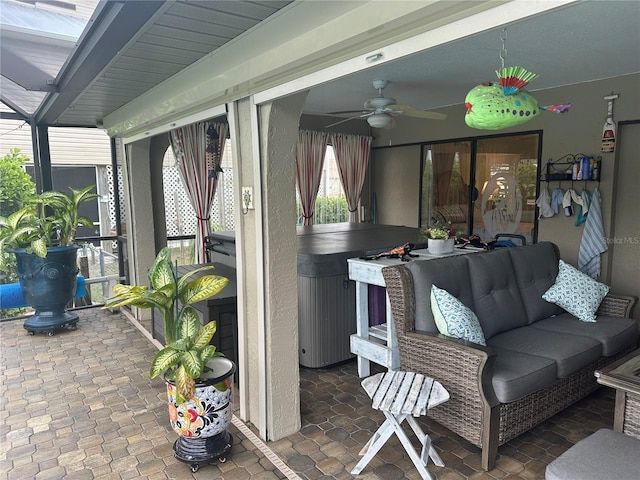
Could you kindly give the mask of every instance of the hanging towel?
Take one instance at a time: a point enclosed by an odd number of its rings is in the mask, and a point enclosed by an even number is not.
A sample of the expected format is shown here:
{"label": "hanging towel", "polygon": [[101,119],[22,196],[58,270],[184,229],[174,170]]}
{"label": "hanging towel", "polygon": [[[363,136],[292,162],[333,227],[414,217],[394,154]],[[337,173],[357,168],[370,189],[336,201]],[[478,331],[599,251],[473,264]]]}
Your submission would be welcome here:
{"label": "hanging towel", "polygon": [[569,217],[573,215],[572,201],[572,197],[571,192],[574,191],[570,189],[565,192],[565,193],[563,197],[562,205],[564,209],[565,213],[566,216]]}
{"label": "hanging towel", "polygon": [[554,213],[554,214],[558,214],[562,205],[564,195],[564,191],[560,188],[553,189],[551,196],[551,207]]}
{"label": "hanging towel", "polygon": [[555,214],[551,208],[550,201],[550,196],[547,188],[543,188],[540,192],[538,199],[536,200],[536,204],[539,208],[539,219],[544,217],[546,218],[551,217]]}
{"label": "hanging towel", "polygon": [[588,206],[585,200],[582,196],[577,194],[572,188],[570,191],[572,201],[577,204],[583,209],[583,213],[586,215],[588,212]]}
{"label": "hanging towel", "polygon": [[586,221],[587,216],[591,201],[591,196],[589,192],[585,189],[581,194],[581,199],[582,203],[579,208],[575,223],[573,225],[578,226]]}
{"label": "hanging towel", "polygon": [[593,278],[597,278],[600,273],[600,255],[608,249],[604,233],[601,206],[601,195],[597,187],[591,199],[591,204],[584,228],[579,250],[578,263],[578,268],[584,273]]}

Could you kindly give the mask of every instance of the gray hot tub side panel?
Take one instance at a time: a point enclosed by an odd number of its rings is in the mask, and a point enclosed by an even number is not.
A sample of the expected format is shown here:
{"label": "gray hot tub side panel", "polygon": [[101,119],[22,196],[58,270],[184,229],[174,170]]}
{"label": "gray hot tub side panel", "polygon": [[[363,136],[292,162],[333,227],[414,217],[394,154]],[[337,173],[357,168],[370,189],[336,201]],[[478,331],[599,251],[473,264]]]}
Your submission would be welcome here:
{"label": "gray hot tub side panel", "polygon": [[342,362],[354,357],[350,350],[350,336],[356,332],[356,307],[355,282],[349,280],[347,259],[386,251],[408,242],[419,243],[417,228],[363,224],[339,224],[298,227],[298,311],[299,333],[299,361],[303,367],[318,368]]}
{"label": "gray hot tub side panel", "polygon": [[[347,259],[380,253],[409,242],[424,248],[426,240],[419,240],[419,229],[410,227],[367,224],[340,223],[297,227],[297,242],[299,349],[300,364],[305,367],[318,368],[342,362],[353,357],[350,351],[349,337],[356,331],[355,283],[349,280]],[[230,251],[235,250],[235,232],[216,232],[211,236]]]}

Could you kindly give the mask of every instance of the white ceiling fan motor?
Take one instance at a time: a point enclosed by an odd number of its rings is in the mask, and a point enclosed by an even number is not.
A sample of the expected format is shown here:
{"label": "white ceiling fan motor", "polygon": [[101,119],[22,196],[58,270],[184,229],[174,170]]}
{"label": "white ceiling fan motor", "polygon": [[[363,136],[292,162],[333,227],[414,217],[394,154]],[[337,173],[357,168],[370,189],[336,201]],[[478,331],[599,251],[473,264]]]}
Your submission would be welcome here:
{"label": "white ceiling fan motor", "polygon": [[365,111],[371,109],[378,110],[384,109],[389,106],[397,103],[396,99],[388,97],[383,97],[382,91],[388,84],[388,80],[374,80],[373,85],[378,91],[379,96],[368,100],[364,104]]}

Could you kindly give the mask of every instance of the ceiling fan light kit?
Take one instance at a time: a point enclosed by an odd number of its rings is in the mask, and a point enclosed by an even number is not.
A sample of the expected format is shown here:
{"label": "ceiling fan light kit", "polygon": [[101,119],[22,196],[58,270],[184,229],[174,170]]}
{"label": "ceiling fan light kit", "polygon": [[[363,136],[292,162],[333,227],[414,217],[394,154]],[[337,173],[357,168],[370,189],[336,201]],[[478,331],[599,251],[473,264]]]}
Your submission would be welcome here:
{"label": "ceiling fan light kit", "polygon": [[374,128],[384,128],[388,127],[391,123],[392,117],[385,113],[377,113],[367,117],[367,121],[370,126]]}

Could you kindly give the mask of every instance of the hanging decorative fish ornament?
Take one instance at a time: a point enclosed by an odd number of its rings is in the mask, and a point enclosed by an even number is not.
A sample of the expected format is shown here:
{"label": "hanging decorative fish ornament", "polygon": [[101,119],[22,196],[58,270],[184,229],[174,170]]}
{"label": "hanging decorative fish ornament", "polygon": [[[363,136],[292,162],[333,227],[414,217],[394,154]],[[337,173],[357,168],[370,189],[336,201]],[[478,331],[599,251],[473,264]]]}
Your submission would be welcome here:
{"label": "hanging decorative fish ornament", "polygon": [[487,82],[473,88],[466,96],[465,103],[467,110],[465,117],[466,124],[473,128],[492,130],[498,130],[518,125],[526,122],[537,116],[540,110],[546,110],[556,113],[563,113],[569,110],[571,104],[560,104],[545,106],[538,106],[538,102],[530,93],[522,89],[532,80],[538,76],[521,67],[505,67],[500,71],[495,71],[500,83]]}

